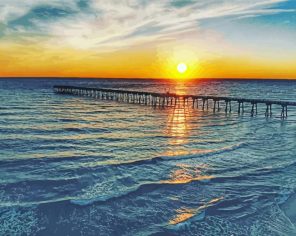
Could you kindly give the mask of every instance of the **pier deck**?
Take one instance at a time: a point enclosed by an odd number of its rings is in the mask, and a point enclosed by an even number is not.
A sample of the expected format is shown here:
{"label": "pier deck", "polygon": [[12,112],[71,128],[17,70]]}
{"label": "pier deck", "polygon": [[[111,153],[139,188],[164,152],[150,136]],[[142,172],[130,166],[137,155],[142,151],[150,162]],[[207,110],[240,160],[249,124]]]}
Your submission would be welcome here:
{"label": "pier deck", "polygon": [[211,101],[213,105],[213,111],[219,111],[223,102],[224,106],[224,111],[227,113],[232,111],[232,103],[235,102],[239,105],[237,111],[239,114],[245,112],[244,105],[247,104],[251,104],[251,109],[250,113],[252,117],[258,113],[258,104],[262,104],[266,105],[265,116],[268,117],[272,116],[272,106],[276,105],[281,107],[281,118],[286,119],[288,116],[288,106],[296,106],[296,102],[288,101],[283,101],[263,99],[253,99],[232,97],[193,95],[181,95],[173,93],[158,93],[138,91],[122,90],[98,88],[94,88],[71,86],[54,86],[54,91],[59,94],[64,94],[82,96],[90,96],[98,99],[120,101],[130,103],[137,103],[146,105],[163,107],[168,106],[175,106],[181,103],[192,103],[192,107],[195,108],[209,109],[209,101]]}

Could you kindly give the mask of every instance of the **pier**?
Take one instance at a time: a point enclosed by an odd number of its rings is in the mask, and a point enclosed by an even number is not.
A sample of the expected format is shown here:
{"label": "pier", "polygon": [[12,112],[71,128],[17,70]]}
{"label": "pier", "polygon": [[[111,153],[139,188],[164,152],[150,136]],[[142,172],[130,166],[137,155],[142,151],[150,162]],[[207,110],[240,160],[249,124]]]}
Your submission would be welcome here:
{"label": "pier", "polygon": [[98,88],[92,88],[72,86],[54,86],[54,92],[58,94],[63,94],[92,97],[98,99],[105,100],[109,100],[121,102],[142,104],[144,105],[156,107],[176,106],[182,104],[191,104],[193,108],[200,108],[203,110],[209,110],[209,103],[211,103],[211,108],[214,112],[223,110],[226,113],[230,113],[234,110],[233,104],[237,103],[237,110],[238,114],[245,113],[245,104],[249,104],[251,108],[249,112],[252,117],[258,114],[258,105],[265,105],[265,117],[272,117],[272,107],[276,106],[280,108],[280,114],[282,119],[288,118],[288,107],[296,107],[296,102],[288,101],[282,101],[262,99],[234,98],[236,97],[205,96],[201,95],[181,95],[173,93],[158,93],[138,91],[122,90]]}

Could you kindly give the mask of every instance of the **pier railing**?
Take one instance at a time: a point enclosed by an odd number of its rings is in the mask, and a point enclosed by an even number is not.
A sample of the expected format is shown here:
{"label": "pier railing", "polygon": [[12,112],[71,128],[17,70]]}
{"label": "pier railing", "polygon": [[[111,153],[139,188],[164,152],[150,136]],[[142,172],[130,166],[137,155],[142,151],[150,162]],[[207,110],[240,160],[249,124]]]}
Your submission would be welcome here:
{"label": "pier railing", "polygon": [[209,96],[197,95],[181,95],[173,93],[158,93],[139,91],[121,90],[98,88],[94,88],[71,86],[54,86],[54,91],[59,94],[63,94],[92,97],[103,100],[108,100],[119,101],[129,103],[135,103],[153,106],[156,107],[175,106],[178,104],[186,104],[191,103],[193,108],[201,108],[202,110],[209,109],[209,100],[213,104],[212,108],[214,112],[222,110],[221,106],[224,104],[223,110],[227,113],[232,111],[232,103],[238,103],[237,110],[238,114],[245,112],[245,104],[251,104],[251,109],[250,113],[252,117],[258,113],[258,104],[262,104],[266,105],[265,114],[266,118],[272,116],[272,106],[275,105],[281,107],[281,118],[286,119],[288,116],[288,106],[296,106],[296,102],[288,101],[284,101],[261,99],[253,99],[230,97]]}

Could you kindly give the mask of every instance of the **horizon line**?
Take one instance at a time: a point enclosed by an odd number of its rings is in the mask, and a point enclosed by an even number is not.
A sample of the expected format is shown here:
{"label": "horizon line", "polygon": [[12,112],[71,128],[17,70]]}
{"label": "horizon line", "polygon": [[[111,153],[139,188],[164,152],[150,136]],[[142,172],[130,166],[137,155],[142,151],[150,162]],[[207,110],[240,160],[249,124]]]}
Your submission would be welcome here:
{"label": "horizon line", "polygon": [[[74,77],[66,76],[68,77],[58,76],[0,76],[0,79],[85,79],[104,80],[108,79],[115,80],[180,80],[177,78],[157,78],[139,77],[141,78],[133,77],[128,78],[126,77],[121,77],[123,78],[117,77]],[[237,78],[234,77],[226,78],[212,77],[214,78],[207,77],[203,77],[205,78],[182,78],[182,81],[199,80],[279,80],[283,81],[283,80],[287,81],[296,80],[296,78],[254,78],[256,77],[244,78],[245,77]]]}

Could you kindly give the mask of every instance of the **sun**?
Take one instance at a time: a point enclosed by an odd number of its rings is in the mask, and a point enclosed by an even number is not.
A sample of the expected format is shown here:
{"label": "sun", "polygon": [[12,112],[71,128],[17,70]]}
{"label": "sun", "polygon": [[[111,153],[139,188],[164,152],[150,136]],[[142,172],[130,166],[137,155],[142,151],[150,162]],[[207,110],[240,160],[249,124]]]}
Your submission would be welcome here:
{"label": "sun", "polygon": [[188,67],[187,66],[185,63],[179,63],[177,67],[178,72],[182,74],[186,72]]}

